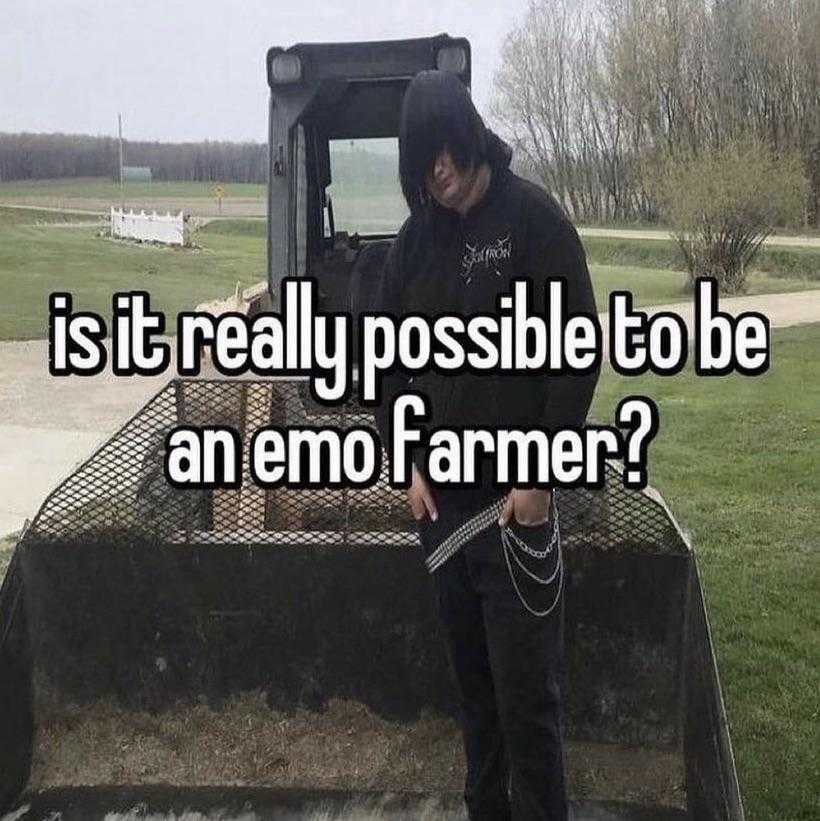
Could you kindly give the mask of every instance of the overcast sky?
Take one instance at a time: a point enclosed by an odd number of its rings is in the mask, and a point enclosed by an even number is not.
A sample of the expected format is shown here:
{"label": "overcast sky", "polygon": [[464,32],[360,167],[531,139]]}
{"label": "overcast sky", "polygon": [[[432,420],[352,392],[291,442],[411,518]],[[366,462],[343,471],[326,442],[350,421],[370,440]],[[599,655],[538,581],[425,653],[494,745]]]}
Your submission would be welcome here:
{"label": "overcast sky", "polygon": [[525,12],[526,0],[420,0],[407,2],[336,0],[330,3],[317,0],[199,0],[192,2],[157,0],[0,0],[0,131],[68,132],[98,134],[116,134],[116,113],[122,110],[127,138],[171,141],[213,139],[266,141],[267,94],[263,56],[270,45],[288,46],[296,42],[383,39],[433,35],[441,32],[468,37],[472,44],[474,97],[482,114],[487,112],[503,37]]}

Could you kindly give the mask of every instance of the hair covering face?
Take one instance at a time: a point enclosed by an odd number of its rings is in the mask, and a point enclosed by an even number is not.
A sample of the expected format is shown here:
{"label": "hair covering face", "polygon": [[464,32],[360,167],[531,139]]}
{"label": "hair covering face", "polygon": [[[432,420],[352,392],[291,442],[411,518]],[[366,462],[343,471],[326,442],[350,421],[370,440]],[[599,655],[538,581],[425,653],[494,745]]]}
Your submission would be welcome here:
{"label": "hair covering face", "polygon": [[509,165],[511,153],[509,147],[486,127],[463,83],[453,73],[429,70],[421,72],[411,81],[405,93],[401,114],[399,144],[399,170],[402,192],[412,213],[427,205],[425,179],[440,151],[446,147],[460,171],[466,171],[488,161],[492,166]]}

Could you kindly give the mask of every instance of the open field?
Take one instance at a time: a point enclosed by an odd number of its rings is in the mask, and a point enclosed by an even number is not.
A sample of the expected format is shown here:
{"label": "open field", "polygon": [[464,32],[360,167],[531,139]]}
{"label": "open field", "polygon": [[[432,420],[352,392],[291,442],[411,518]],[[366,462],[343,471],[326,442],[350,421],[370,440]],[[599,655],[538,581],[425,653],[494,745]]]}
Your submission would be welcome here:
{"label": "open field", "polygon": [[[607,312],[609,295],[614,290],[629,290],[633,293],[636,306],[644,307],[676,302],[691,301],[691,294],[685,290],[686,275],[678,271],[655,268],[637,268],[633,266],[597,264],[592,260],[589,266],[595,292],[596,304],[599,312]],[[749,274],[746,295],[772,294],[816,289],[819,283],[797,278],[780,278],[761,273]]]}
{"label": "open field", "polygon": [[[217,218],[265,217],[267,213],[266,186],[250,184],[223,184],[224,194],[221,210],[214,194],[215,183],[185,182],[155,182],[151,183],[127,183],[124,192],[125,208],[175,212],[181,210],[198,217]],[[118,185],[110,181],[94,179],[65,180],[0,183],[0,206],[24,206],[86,212],[108,213],[110,206],[120,204],[121,197]],[[394,231],[406,217],[407,210],[397,188],[364,190],[361,186],[335,184],[328,190],[333,199],[337,230],[377,233]]]}
{"label": "open field", "polygon": [[[676,271],[684,270],[684,260],[676,244],[670,240],[623,239],[615,237],[612,231],[610,236],[582,236],[587,255],[591,261],[601,264],[617,264],[640,268],[659,268]],[[760,273],[767,273],[774,277],[798,279],[820,280],[820,248],[764,246],[756,258],[751,270]]]}
{"label": "open field", "polygon": [[[217,183],[193,182],[154,182],[150,183],[127,183],[124,189],[125,207],[171,211],[184,210],[198,216],[216,216],[221,214],[240,216],[262,216],[266,214],[265,185],[231,183],[222,185],[225,192],[221,213],[212,191]],[[111,180],[95,178],[40,180],[0,183],[0,204],[18,204],[67,209],[87,210],[107,213],[111,206],[120,204],[120,187]]]}
{"label": "open field", "polygon": [[[582,241],[591,264],[616,266],[644,271],[651,269],[675,272],[683,283],[683,261],[676,244],[672,241],[640,240],[626,240],[611,236],[584,236]],[[760,252],[750,275],[749,293],[775,292],[779,290],[800,290],[806,287],[815,287],[820,278],[820,249],[795,247],[791,248],[767,247]],[[358,203],[359,210],[352,208],[347,213],[348,223],[339,223],[340,230],[365,224],[372,231],[388,230],[400,221],[402,216],[393,200],[385,194],[380,201],[385,207],[378,213],[386,216],[376,217],[364,211],[363,200],[349,202],[350,206]],[[209,232],[266,237],[266,222],[259,219],[226,218],[209,222],[204,230]],[[778,287],[773,280],[779,278],[792,282]],[[816,284],[807,286],[800,282],[813,279]]]}
{"label": "open field", "polygon": [[[18,201],[51,197],[77,199],[110,199],[115,203],[119,198],[119,184],[104,178],[67,178],[55,180],[12,181],[0,183],[0,201]],[[129,182],[124,185],[127,198],[153,197],[158,198],[212,198],[212,191],[217,183],[174,181],[169,182],[156,181],[149,183]],[[261,199],[265,198],[266,186],[261,184],[225,183],[223,187],[227,198],[234,196],[244,198]]]}
{"label": "open field", "polygon": [[[28,222],[21,222],[19,211],[0,209],[0,283],[9,307],[0,314],[0,340],[44,338],[47,334],[46,316],[47,294],[58,289],[73,292],[76,308],[109,314],[111,295],[118,290],[146,289],[151,293],[153,304],[170,315],[205,301],[231,294],[238,280],[245,287],[266,277],[265,239],[266,223],[262,220],[228,220],[211,222],[197,233],[195,250],[114,241],[98,235],[98,227],[75,227],[57,231],[51,226],[36,225],[28,211]],[[596,265],[591,266],[599,311],[607,311],[608,293],[615,289],[631,289],[639,306],[687,300],[682,273],[659,268],[637,268],[624,265]],[[752,274],[749,285],[749,294],[797,291],[817,287],[817,281]]]}
{"label": "open field", "polygon": [[[266,186],[260,184],[222,183],[225,192],[221,212],[213,192],[217,182],[172,182],[126,183],[124,195],[125,205],[130,208],[178,211],[182,210],[199,217],[262,217],[266,215]],[[69,179],[0,182],[0,205],[13,204],[107,213],[110,206],[120,203],[120,187],[112,180],[101,178]],[[387,180],[375,189],[346,181],[334,183],[328,190],[333,198],[337,230],[376,232],[392,231],[403,219],[407,212],[397,187]],[[643,255],[651,258],[643,262],[653,267],[681,267],[677,252],[667,230],[654,226],[580,226],[580,231],[585,240],[604,248],[613,242],[631,247],[644,246]],[[798,232],[785,230],[769,238],[756,267],[767,272],[782,267],[786,254],[799,250],[813,252],[811,263],[804,259],[790,265],[784,272],[805,275],[807,264],[820,275],[820,231]],[[623,263],[630,264],[637,262],[627,250]],[[671,257],[673,261],[670,265],[658,260]]]}
{"label": "open field", "polygon": [[[231,294],[238,280],[246,286],[265,278],[265,222],[243,221],[212,222],[197,234],[198,249],[181,249],[114,241],[97,235],[99,229],[78,227],[64,230],[6,221],[0,211],[0,282],[9,309],[0,314],[0,340],[44,338],[47,334],[46,315],[47,295],[55,289],[73,292],[76,308],[110,314],[111,295],[118,290],[146,289],[151,293],[153,305],[171,315],[205,301]],[[669,270],[595,264],[591,266],[599,310],[606,310],[610,290],[627,287],[635,293],[636,303],[642,306],[689,299],[683,289],[684,275]],[[786,279],[757,274],[751,276],[749,294],[801,290],[817,285],[800,279]]]}
{"label": "open field", "polygon": [[100,223],[101,219],[98,215],[86,213],[79,213],[55,210],[45,210],[32,207],[21,208],[0,206],[0,225],[34,225],[47,224],[52,226],[71,225],[82,223],[86,224]]}
{"label": "open field", "polygon": [[238,280],[246,286],[265,278],[264,241],[238,236],[210,235],[202,238],[202,249],[183,249],[119,242],[97,236],[96,228],[78,228],[61,230],[5,224],[0,216],[0,284],[4,294],[4,309],[0,315],[0,339],[35,339],[47,336],[47,299],[50,291],[67,290],[74,294],[76,307],[110,316],[112,294],[118,290],[146,289],[152,294],[152,304],[170,315],[204,301],[231,294]]}
{"label": "open field", "polygon": [[748,819],[770,821],[806,821],[819,817],[820,746],[817,742],[817,671],[820,667],[820,612],[816,603],[820,585],[820,485],[816,478],[820,455],[820,364],[815,353],[820,349],[820,324],[774,331],[773,366],[769,373],[760,377],[699,378],[689,369],[676,377],[619,377],[607,369],[601,380],[593,412],[598,419],[611,419],[618,400],[628,392],[649,395],[660,409],[660,432],[649,448],[650,483],[659,488],[692,538],[700,561]]}

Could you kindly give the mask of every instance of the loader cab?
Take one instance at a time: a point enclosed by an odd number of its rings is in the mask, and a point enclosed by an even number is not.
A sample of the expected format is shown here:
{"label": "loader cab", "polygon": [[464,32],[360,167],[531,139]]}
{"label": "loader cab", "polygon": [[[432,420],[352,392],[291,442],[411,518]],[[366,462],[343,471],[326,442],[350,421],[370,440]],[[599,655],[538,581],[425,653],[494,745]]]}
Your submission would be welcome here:
{"label": "loader cab", "polygon": [[268,285],[275,305],[278,298],[280,280],[285,276],[309,276],[317,278],[320,310],[360,312],[372,306],[372,296],[391,242],[407,215],[398,177],[398,135],[402,99],[410,79],[425,68],[452,71],[470,87],[470,47],[467,39],[442,36],[408,40],[326,44],[298,44],[286,49],[272,47],[267,54],[267,74],[270,91],[268,219]]}

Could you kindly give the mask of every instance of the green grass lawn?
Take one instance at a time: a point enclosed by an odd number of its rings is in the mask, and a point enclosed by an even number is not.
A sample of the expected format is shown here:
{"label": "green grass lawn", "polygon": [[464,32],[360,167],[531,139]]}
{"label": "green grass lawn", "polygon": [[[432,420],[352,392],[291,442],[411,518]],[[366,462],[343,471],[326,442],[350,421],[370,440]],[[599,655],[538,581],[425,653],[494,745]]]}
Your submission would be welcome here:
{"label": "green grass lawn", "polygon": [[803,821],[820,817],[820,754],[817,685],[820,662],[820,483],[817,476],[820,460],[820,324],[774,331],[773,368],[761,377],[696,378],[690,369],[676,377],[621,377],[608,370],[601,379],[593,411],[596,419],[611,420],[619,398],[634,392],[652,397],[660,408],[660,431],[649,448],[650,482],[663,493],[682,525],[690,532],[700,560],[747,816],[752,819]]}
{"label": "green grass lawn", "polygon": [[[597,306],[600,311],[607,310],[609,293],[613,290],[624,289],[630,290],[635,294],[636,304],[645,306],[670,302],[691,300],[691,295],[685,291],[686,276],[683,272],[660,267],[600,263],[590,253],[589,264],[594,283]],[[820,287],[820,283],[809,281],[802,277],[777,277],[762,273],[751,273],[748,278],[747,295],[797,291]],[[266,221],[262,219],[226,219],[209,222],[201,231],[199,235],[255,236],[264,239],[267,231]]]}
{"label": "green grass lawn", "polygon": [[17,225],[30,225],[47,224],[54,225],[84,222],[93,223],[100,222],[100,217],[96,215],[66,211],[46,210],[41,210],[34,208],[17,208],[0,206],[0,226]]}
{"label": "green grass lawn", "polygon": [[[635,295],[637,305],[645,306],[670,302],[691,300],[691,296],[685,289],[686,275],[680,271],[651,265],[648,260],[640,260],[640,265],[635,263],[609,264],[596,257],[597,246],[585,240],[598,308],[601,312],[607,310],[609,293],[613,290],[624,289],[631,290]],[[820,288],[820,283],[801,276],[775,276],[760,272],[749,273],[747,291],[748,295],[797,291],[816,288]],[[266,237],[267,222],[262,219],[226,219],[211,221],[201,230],[201,234]],[[603,260],[611,259],[604,254]]]}
{"label": "green grass lawn", "polygon": [[0,314],[0,340],[45,338],[47,334],[47,297],[51,291],[64,290],[73,293],[75,308],[95,311],[110,318],[112,293],[118,290],[146,289],[152,294],[152,305],[163,310],[173,328],[175,313],[204,301],[232,294],[237,280],[247,286],[266,277],[265,241],[252,237],[217,235],[205,235],[198,239],[201,249],[181,249],[115,241],[97,236],[97,229],[76,228],[55,230],[44,227],[27,227],[0,222],[0,285],[2,289],[4,310]]}
{"label": "green grass lawn", "polygon": [[[582,238],[588,259],[597,264],[624,265],[633,268],[650,268],[680,271],[685,269],[684,259],[676,243],[671,240],[653,240],[587,236]],[[817,248],[764,246],[753,261],[750,271],[767,273],[777,277],[814,281],[815,285],[805,287],[818,287],[817,283],[820,279],[820,252]]]}
{"label": "green grass lawn", "polygon": [[[609,293],[614,290],[630,290],[634,295],[636,305],[644,307],[659,304],[691,300],[693,296],[685,290],[686,275],[681,272],[658,268],[642,268],[625,265],[606,265],[589,262],[598,310],[602,312],[608,310]],[[763,273],[753,273],[748,275],[746,295],[799,291],[809,289],[820,288],[820,282],[814,282],[799,278],[774,277]]]}
{"label": "green grass lawn", "polygon": [[[238,280],[247,286],[266,277],[265,240],[266,220],[214,220],[196,234],[197,249],[180,249],[115,241],[98,236],[98,227],[56,229],[35,224],[39,216],[59,218],[59,213],[0,209],[0,281],[6,310],[0,312],[0,340],[43,338],[47,335],[47,296],[54,290],[68,290],[75,295],[75,308],[110,315],[111,294],[118,290],[147,289],[152,295],[152,302],[169,316],[207,300],[231,295]],[[603,265],[590,263],[599,310],[607,310],[609,291],[624,288],[634,292],[637,304],[642,306],[690,299],[684,290],[684,274],[660,268],[637,268],[624,265]],[[750,275],[749,294],[806,289],[817,283],[758,274]]]}

